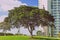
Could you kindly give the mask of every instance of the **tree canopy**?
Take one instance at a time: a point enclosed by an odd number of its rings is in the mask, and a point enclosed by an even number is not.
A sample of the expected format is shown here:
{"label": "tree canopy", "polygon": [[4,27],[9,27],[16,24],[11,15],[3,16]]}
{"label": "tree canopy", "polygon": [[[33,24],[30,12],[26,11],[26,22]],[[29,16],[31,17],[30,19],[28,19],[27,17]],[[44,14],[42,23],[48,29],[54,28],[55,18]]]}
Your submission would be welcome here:
{"label": "tree canopy", "polygon": [[[39,26],[40,24],[44,26],[50,25],[48,24],[52,22],[53,24],[54,20],[54,19],[52,15],[50,14],[49,13],[49,12],[43,9],[40,9],[36,7],[25,6],[21,6],[19,7],[15,7],[14,9],[10,10],[9,11],[8,18],[5,18],[10,20],[9,21],[9,22],[11,25],[15,25],[13,26],[17,28],[22,27],[19,25],[25,26],[23,27],[28,28],[29,31],[32,36],[32,33],[35,28],[35,26]],[[6,21],[7,20],[5,20],[5,21]]]}

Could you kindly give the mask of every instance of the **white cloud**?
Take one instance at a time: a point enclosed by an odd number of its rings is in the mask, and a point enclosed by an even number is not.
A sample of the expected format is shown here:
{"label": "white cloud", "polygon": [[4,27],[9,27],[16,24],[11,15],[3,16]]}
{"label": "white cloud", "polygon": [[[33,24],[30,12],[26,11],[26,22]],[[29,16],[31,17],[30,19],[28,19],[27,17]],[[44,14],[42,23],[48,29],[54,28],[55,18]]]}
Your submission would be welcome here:
{"label": "white cloud", "polygon": [[7,11],[14,8],[15,7],[17,7],[21,5],[27,5],[27,4],[20,2],[22,1],[14,0],[0,0],[0,7],[3,11]]}
{"label": "white cloud", "polygon": [[3,22],[5,18],[6,16],[7,18],[7,15],[4,15],[0,16],[0,22]]}
{"label": "white cloud", "polygon": [[[7,12],[9,10],[13,9],[15,7],[19,7],[21,5],[28,5],[25,3],[20,2],[22,1],[14,0],[0,0],[0,11],[3,12]],[[0,16],[0,22],[3,22],[5,17],[7,17],[7,15],[3,14],[5,15]],[[0,15],[2,14],[4,13],[0,13]]]}

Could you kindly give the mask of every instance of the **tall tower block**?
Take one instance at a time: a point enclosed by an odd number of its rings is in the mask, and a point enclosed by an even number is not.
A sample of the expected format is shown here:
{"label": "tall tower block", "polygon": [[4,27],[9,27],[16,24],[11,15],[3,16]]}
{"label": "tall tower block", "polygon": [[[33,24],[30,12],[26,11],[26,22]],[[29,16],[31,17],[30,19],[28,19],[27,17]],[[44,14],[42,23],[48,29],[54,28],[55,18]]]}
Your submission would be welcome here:
{"label": "tall tower block", "polygon": [[38,0],[38,7],[39,9],[43,9],[44,6],[46,11],[48,8],[47,7],[48,3],[47,5],[47,0]]}
{"label": "tall tower block", "polygon": [[[60,32],[60,0],[38,0],[38,7],[39,9],[43,9],[44,6],[45,8],[45,10],[49,11],[50,14],[54,16],[55,21],[54,22],[55,27],[54,28],[54,32],[53,33],[55,37],[58,37],[58,35]],[[50,29],[50,28],[49,27],[49,29]]]}

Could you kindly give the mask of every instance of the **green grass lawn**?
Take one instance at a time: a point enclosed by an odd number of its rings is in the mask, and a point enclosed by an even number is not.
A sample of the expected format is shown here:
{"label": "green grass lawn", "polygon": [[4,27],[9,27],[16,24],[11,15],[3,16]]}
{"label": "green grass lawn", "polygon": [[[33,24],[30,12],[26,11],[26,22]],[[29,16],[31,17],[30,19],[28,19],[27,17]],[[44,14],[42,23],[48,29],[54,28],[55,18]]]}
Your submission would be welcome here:
{"label": "green grass lawn", "polygon": [[29,40],[29,37],[27,36],[0,36],[0,40]]}
{"label": "green grass lawn", "polygon": [[60,39],[55,38],[51,37],[45,37],[35,36],[32,38],[29,36],[0,36],[0,40],[60,40]]}

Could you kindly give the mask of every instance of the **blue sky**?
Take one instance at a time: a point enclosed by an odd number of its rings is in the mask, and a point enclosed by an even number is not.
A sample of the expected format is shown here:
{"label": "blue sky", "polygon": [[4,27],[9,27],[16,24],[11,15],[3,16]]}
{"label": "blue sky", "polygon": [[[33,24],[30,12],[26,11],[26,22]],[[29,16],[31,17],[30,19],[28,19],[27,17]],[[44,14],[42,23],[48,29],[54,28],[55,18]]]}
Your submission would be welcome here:
{"label": "blue sky", "polygon": [[[8,16],[8,10],[10,10],[13,9],[14,7],[19,7],[20,5],[37,6],[38,5],[38,0],[0,0],[0,22],[3,22],[4,20],[4,18]],[[10,31],[11,33],[16,33],[17,32],[17,29],[16,28],[12,29],[12,31]],[[22,33],[25,33],[28,34],[28,32],[26,32],[27,31],[27,29],[21,30]],[[21,29],[23,29],[22,27]],[[36,33],[35,31],[34,33]],[[26,30],[26,31],[25,31]]]}
{"label": "blue sky", "polygon": [[37,6],[38,4],[38,0],[19,0],[24,3],[25,3],[30,6]]}
{"label": "blue sky", "polygon": [[[8,16],[8,10],[10,10],[14,8],[15,7],[19,7],[20,5],[24,5],[33,6],[37,6],[38,4],[38,0],[0,0],[0,22],[1,22],[5,19],[4,18]],[[1,19],[2,17],[3,19]]]}

